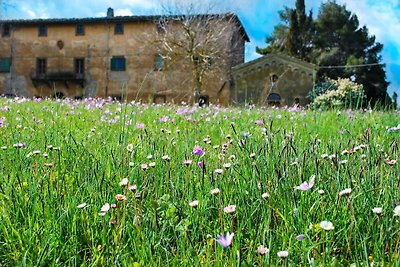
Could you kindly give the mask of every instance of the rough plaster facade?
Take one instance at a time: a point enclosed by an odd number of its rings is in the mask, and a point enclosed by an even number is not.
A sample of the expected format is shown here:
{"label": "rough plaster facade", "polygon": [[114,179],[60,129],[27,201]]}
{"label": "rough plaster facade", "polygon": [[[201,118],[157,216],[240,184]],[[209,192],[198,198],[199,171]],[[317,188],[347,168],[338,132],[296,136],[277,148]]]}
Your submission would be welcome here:
{"label": "rough plaster facade", "polygon": [[[155,57],[158,53],[151,38],[157,30],[157,23],[159,16],[141,16],[119,17],[110,16],[103,18],[15,20],[0,21],[3,33],[0,39],[0,60],[9,59],[10,63],[9,71],[1,71],[0,76],[0,94],[20,95],[28,97],[61,95],[75,98],[88,97],[113,97],[131,100],[138,99],[143,101],[170,102],[191,101],[193,97],[193,85],[190,71],[178,61],[170,64],[166,61],[166,68],[161,71],[155,69]],[[203,94],[208,96],[211,102],[228,103],[231,97],[231,67],[244,62],[244,46],[248,38],[238,18],[232,14],[235,20],[227,20],[221,23],[229,23],[229,36],[221,40],[221,45],[226,51],[228,65],[210,72],[214,74],[206,76],[202,82],[204,86]],[[117,71],[111,67],[113,57],[124,57],[125,69]],[[123,33],[115,34],[115,28],[117,23],[123,24]],[[83,25],[84,34],[77,34],[77,25]],[[47,32],[44,36],[40,36],[40,27],[44,27]],[[167,27],[175,27],[173,21]]]}
{"label": "rough plaster facade", "polygon": [[232,73],[235,86],[231,96],[234,103],[241,104],[274,105],[292,105],[297,104],[304,105],[310,102],[305,98],[312,88],[316,73],[316,69],[315,65],[281,54],[269,54],[255,60],[234,67]]}

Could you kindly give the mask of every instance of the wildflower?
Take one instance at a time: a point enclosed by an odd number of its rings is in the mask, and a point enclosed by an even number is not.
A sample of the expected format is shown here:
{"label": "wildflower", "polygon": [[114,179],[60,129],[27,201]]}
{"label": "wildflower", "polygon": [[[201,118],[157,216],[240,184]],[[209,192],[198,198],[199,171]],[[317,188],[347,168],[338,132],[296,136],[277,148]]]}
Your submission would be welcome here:
{"label": "wildflower", "polygon": [[261,255],[263,255],[269,253],[269,249],[268,248],[261,245],[257,248],[257,253]]}
{"label": "wildflower", "polygon": [[141,164],[140,166],[142,170],[146,170],[148,167],[148,165],[146,164]]}
{"label": "wildflower", "polygon": [[149,154],[146,158],[150,160],[151,159],[153,158],[153,155],[151,154]]}
{"label": "wildflower", "polygon": [[400,216],[400,205],[399,205],[395,207],[394,212],[394,216]]}
{"label": "wildflower", "polygon": [[110,204],[108,203],[107,203],[103,205],[99,213],[97,214],[100,216],[104,216],[106,213],[110,208]]}
{"label": "wildflower", "polygon": [[116,200],[119,201],[125,201],[127,199],[126,196],[125,196],[121,194],[117,194],[115,197]]}
{"label": "wildflower", "polygon": [[373,213],[379,215],[377,216],[381,215],[382,211],[382,208],[380,207],[376,207],[372,209],[372,211]]}
{"label": "wildflower", "polygon": [[229,157],[229,161],[230,159],[231,161],[235,159],[237,157],[234,155],[230,155]]}
{"label": "wildflower", "polygon": [[318,194],[323,195],[325,194],[324,190],[320,189],[318,190]]}
{"label": "wildflower", "polygon": [[166,155],[162,156],[162,159],[168,161],[172,160],[171,159],[170,156]]}
{"label": "wildflower", "polygon": [[100,243],[97,247],[97,250],[100,252],[102,249],[102,245]]}
{"label": "wildflower", "polygon": [[347,195],[351,193],[352,191],[352,189],[351,188],[347,188],[339,192],[339,196]]}
{"label": "wildflower", "polygon": [[189,166],[192,162],[192,160],[184,160],[184,164],[187,166]]}
{"label": "wildflower", "polygon": [[164,116],[160,118],[160,122],[167,122],[168,120],[168,116]]}
{"label": "wildflower", "polygon": [[218,234],[218,239],[213,239],[217,242],[224,248],[226,248],[230,246],[232,242],[234,234],[235,233],[231,233],[231,235],[228,231],[226,235],[227,236],[219,235]]}
{"label": "wildflower", "polygon": [[236,209],[236,205],[229,205],[223,209],[225,213],[229,214],[234,213]]}
{"label": "wildflower", "polygon": [[334,228],[333,223],[329,221],[321,221],[319,225],[321,228],[327,231],[335,229]]}
{"label": "wildflower", "polygon": [[218,195],[220,193],[220,189],[216,188],[215,188],[210,191],[211,195]]}
{"label": "wildflower", "polygon": [[118,206],[114,203],[113,202],[110,206],[112,207],[110,208],[116,208]]}
{"label": "wildflower", "polygon": [[250,156],[250,158],[255,158],[256,154],[255,153],[251,153]]}
{"label": "wildflower", "polygon": [[199,201],[197,200],[195,200],[189,203],[190,208],[191,207],[195,208],[199,205]]}
{"label": "wildflower", "polygon": [[139,129],[143,129],[145,125],[144,123],[136,123],[136,128]]}
{"label": "wildflower", "polygon": [[220,174],[224,173],[223,172],[223,170],[221,169],[217,169],[216,168],[215,173]]}
{"label": "wildflower", "polygon": [[131,185],[127,188],[131,191],[136,191],[137,187],[137,185],[135,184]]}
{"label": "wildflower", "polygon": [[156,165],[156,163],[154,162],[150,162],[148,165],[148,166],[153,167],[157,166]]}
{"label": "wildflower", "polygon": [[289,253],[288,251],[279,251],[278,253],[277,251],[277,256],[280,258],[284,259],[288,257]]}
{"label": "wildflower", "polygon": [[227,163],[223,164],[223,167],[227,169],[228,169],[232,166],[231,165],[230,163]]}
{"label": "wildflower", "polygon": [[387,159],[389,160],[384,161],[389,165],[392,166],[393,165],[398,161],[393,159],[391,160]]}
{"label": "wildflower", "polygon": [[134,166],[134,162],[129,162],[129,166],[132,167]]}
{"label": "wildflower", "polygon": [[304,240],[305,236],[303,235],[298,235],[297,237],[296,235],[296,240],[300,241]]}
{"label": "wildflower", "polygon": [[321,158],[324,159],[328,157],[330,155],[326,154],[321,154]]}
{"label": "wildflower", "polygon": [[313,177],[312,175],[308,184],[308,182],[304,182],[300,185],[299,186],[295,186],[296,191],[297,190],[306,191],[310,189],[314,186],[315,180],[315,175],[313,175]]}
{"label": "wildflower", "polygon": [[193,149],[193,152],[192,153],[196,155],[201,155],[203,154],[203,150],[197,145],[195,145]]}
{"label": "wildflower", "polygon": [[126,148],[128,152],[133,152],[133,144],[128,144]]}
{"label": "wildflower", "polygon": [[119,183],[120,186],[124,186],[128,184],[129,182],[128,178],[123,178]]}
{"label": "wildflower", "polygon": [[200,161],[197,163],[198,167],[203,168],[204,168],[204,163],[201,161]]}
{"label": "wildflower", "polygon": [[270,196],[269,193],[266,192],[261,195],[263,199],[265,199],[269,197]]}
{"label": "wildflower", "polygon": [[257,125],[263,125],[264,124],[264,120],[262,119],[258,119],[260,120],[256,120],[255,123]]}
{"label": "wildflower", "polygon": [[82,203],[78,205],[77,204],[77,208],[81,209],[85,207],[87,205],[85,201],[84,203]]}

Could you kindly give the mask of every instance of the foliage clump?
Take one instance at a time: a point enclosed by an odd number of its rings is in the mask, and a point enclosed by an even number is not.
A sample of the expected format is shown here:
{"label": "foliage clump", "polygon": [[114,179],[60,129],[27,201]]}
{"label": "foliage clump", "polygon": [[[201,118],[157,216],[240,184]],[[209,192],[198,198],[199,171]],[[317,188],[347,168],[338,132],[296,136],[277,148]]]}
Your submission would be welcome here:
{"label": "foliage clump", "polygon": [[314,108],[358,108],[365,98],[364,90],[362,85],[356,83],[347,78],[339,78],[336,80],[329,79],[321,83],[317,86],[310,92],[309,97],[312,101],[311,106]]}

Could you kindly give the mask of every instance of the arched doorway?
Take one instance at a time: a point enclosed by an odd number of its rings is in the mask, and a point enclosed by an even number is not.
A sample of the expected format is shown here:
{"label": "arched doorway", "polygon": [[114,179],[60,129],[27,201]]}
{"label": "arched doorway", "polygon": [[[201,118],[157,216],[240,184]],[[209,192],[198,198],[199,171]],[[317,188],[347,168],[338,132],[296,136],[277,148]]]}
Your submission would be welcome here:
{"label": "arched doorway", "polygon": [[272,106],[280,106],[281,98],[279,94],[275,93],[272,93],[268,95],[267,100],[268,104]]}

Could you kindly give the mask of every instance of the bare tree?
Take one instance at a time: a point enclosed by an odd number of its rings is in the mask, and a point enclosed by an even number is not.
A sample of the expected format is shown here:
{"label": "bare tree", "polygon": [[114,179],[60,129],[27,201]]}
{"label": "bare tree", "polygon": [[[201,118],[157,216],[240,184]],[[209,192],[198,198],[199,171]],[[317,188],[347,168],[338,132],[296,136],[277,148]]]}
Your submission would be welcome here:
{"label": "bare tree", "polygon": [[205,8],[199,4],[192,2],[184,4],[180,0],[175,0],[162,6],[164,15],[159,18],[156,34],[151,39],[157,52],[165,61],[165,65],[166,75],[174,75],[172,70],[181,69],[180,73],[185,72],[190,75],[191,87],[189,91],[192,95],[190,97],[193,101],[197,101],[200,96],[207,93],[206,91],[212,85],[216,98],[225,87],[229,86],[229,76],[230,68],[235,65],[244,61],[244,43],[247,37],[236,15],[232,13],[215,13],[216,8],[212,5]]}

